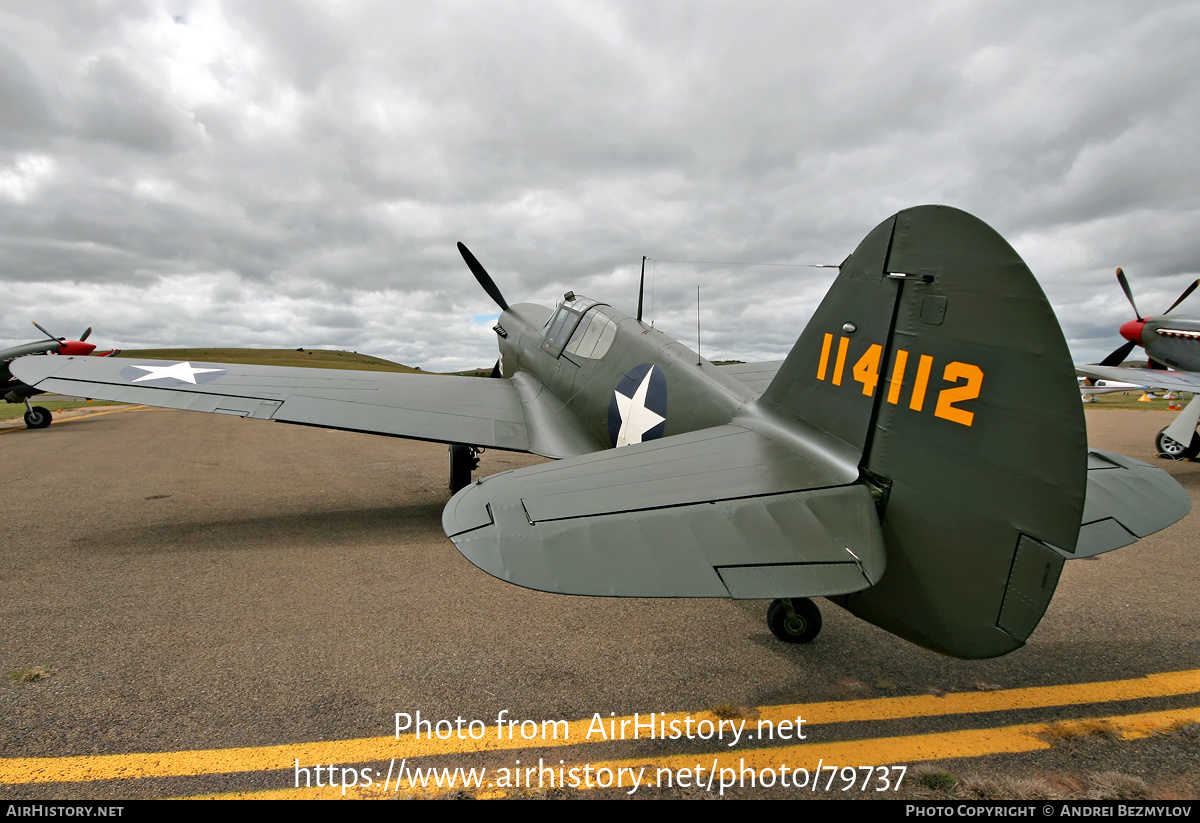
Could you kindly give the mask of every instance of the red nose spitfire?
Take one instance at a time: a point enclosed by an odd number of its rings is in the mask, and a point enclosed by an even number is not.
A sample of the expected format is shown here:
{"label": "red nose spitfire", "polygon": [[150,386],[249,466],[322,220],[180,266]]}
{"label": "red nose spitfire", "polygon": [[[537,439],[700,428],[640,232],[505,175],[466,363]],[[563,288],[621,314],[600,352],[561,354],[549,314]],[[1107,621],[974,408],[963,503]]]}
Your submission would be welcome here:
{"label": "red nose spitfire", "polygon": [[58,354],[70,356],[84,356],[88,355],[96,349],[96,345],[79,340],[68,340],[60,337],[59,342]]}
{"label": "red nose spitfire", "polygon": [[[1193,398],[1170,425],[1161,430],[1155,438],[1155,450],[1158,456],[1176,460],[1200,458],[1200,377],[1200,317],[1172,314],[1200,285],[1200,279],[1190,283],[1164,313],[1145,317],[1138,309],[1124,272],[1118,267],[1116,277],[1136,317],[1120,326],[1120,334],[1126,341],[1095,366],[1080,366],[1077,370],[1080,375],[1095,380],[1119,381],[1139,387],[1193,393]],[[1148,367],[1131,369],[1122,365],[1136,346],[1143,347]]]}
{"label": "red nose spitfire", "polygon": [[76,340],[55,336],[35,321],[33,325],[45,335],[46,339],[31,342],[0,350],[0,397],[6,403],[22,403],[26,406],[25,421],[29,428],[43,428],[51,424],[51,412],[44,407],[31,405],[28,398],[44,392],[35,389],[14,378],[9,369],[9,364],[13,359],[30,354],[48,355],[85,356],[91,354],[97,348],[94,344],[86,342],[92,331],[90,327]]}
{"label": "red nose spitfire", "polygon": [[[1162,315],[1150,317],[1145,316],[1139,311],[1122,268],[1116,268],[1116,277],[1136,317],[1120,326],[1120,334],[1127,342],[1108,355],[1099,365],[1106,367],[1119,367],[1136,345],[1146,349],[1153,369],[1162,369],[1168,366],[1188,370],[1194,355],[1176,350],[1177,347],[1160,345],[1165,339],[1173,337],[1191,337],[1198,325],[1196,320],[1176,317],[1170,319],[1166,317],[1200,286],[1200,279],[1189,285]],[[1187,363],[1182,363],[1179,358],[1182,353]]]}

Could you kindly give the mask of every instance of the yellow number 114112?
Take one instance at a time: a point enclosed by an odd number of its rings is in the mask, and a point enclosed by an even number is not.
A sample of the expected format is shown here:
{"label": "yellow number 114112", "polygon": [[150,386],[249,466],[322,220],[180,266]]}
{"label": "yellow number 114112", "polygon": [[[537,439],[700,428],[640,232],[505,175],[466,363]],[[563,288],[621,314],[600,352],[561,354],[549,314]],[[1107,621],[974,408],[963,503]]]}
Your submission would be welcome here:
{"label": "yellow number 114112", "polygon": [[[939,390],[933,413],[937,417],[966,426],[973,425],[974,413],[955,406],[979,397],[984,374],[978,366],[954,360],[945,366],[941,375],[944,382],[956,384]],[[849,337],[839,337],[836,354],[833,353],[833,334],[825,333],[817,371],[817,379],[823,381],[827,379],[835,386],[841,386],[845,372],[849,343]],[[861,384],[863,396],[873,396],[880,380],[880,370],[883,350],[881,344],[872,344],[853,365],[850,372],[853,380]],[[933,356],[919,355],[911,384],[908,406],[911,410],[920,412],[924,409],[930,376],[933,370]],[[899,404],[907,379],[909,351],[897,348],[888,382],[886,401],[894,405]],[[834,363],[830,369],[831,353]]]}

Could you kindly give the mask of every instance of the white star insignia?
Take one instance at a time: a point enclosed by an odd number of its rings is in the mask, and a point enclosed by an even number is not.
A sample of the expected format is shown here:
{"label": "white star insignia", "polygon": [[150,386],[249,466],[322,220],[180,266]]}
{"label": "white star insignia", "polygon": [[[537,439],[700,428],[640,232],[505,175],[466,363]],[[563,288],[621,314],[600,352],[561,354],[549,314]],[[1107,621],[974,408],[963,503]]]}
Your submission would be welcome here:
{"label": "white star insignia", "polygon": [[620,416],[622,421],[615,447],[640,443],[644,434],[663,422],[665,418],[646,407],[645,402],[653,370],[653,366],[645,375],[631,398],[624,396],[618,391],[614,393]]}
{"label": "white star insignia", "polygon": [[139,382],[163,378],[172,378],[186,383],[196,384],[195,374],[199,374],[224,371],[224,369],[204,368],[191,367],[190,362],[182,362],[171,366],[154,366],[136,365],[132,367],[143,370],[149,373],[130,382]]}

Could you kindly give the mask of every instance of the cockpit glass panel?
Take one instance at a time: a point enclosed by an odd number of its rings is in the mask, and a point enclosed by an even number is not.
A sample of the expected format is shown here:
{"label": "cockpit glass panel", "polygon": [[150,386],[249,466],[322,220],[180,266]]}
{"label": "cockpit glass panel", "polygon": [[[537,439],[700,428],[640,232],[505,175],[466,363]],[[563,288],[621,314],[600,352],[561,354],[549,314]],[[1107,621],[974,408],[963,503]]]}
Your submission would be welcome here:
{"label": "cockpit glass panel", "polygon": [[566,348],[566,352],[584,358],[592,358],[592,352],[599,337],[606,318],[598,312],[591,312],[577,328]]}
{"label": "cockpit glass panel", "polygon": [[615,337],[618,326],[616,322],[609,318],[605,317],[605,324],[599,336],[591,357],[597,359],[602,358],[608,351]]}
{"label": "cockpit glass panel", "polygon": [[571,311],[565,305],[559,308],[548,328],[544,339],[543,348],[561,350],[561,342],[565,340],[570,331],[565,328],[569,323],[572,330],[578,321],[579,315]]}
{"label": "cockpit glass panel", "polygon": [[549,323],[547,329],[542,346],[543,350],[557,357],[561,354],[565,345],[575,331],[585,313],[599,303],[595,301],[584,297],[578,297],[571,301],[561,304]]}
{"label": "cockpit glass panel", "polygon": [[615,336],[616,323],[599,308],[586,314],[584,321],[580,323],[565,349],[567,353],[579,358],[598,359],[604,356]]}

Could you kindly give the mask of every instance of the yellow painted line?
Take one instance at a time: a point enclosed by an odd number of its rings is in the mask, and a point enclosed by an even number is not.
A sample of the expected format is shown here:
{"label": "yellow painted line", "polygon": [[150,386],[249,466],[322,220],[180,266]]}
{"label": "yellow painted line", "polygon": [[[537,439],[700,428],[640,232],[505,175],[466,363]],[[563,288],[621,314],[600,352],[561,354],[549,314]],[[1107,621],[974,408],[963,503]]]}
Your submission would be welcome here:
{"label": "yellow painted line", "polygon": [[[647,768],[644,774],[658,779],[659,770],[671,770],[676,776],[683,769],[696,774],[696,766],[703,767],[701,784],[712,769],[751,770],[775,769],[822,769],[818,791],[824,791],[830,768],[882,766],[1045,750],[1053,747],[1042,736],[1084,737],[1101,727],[1124,740],[1138,739],[1200,721],[1200,707],[1050,723],[1025,724],[1006,727],[864,740],[822,743],[816,742],[776,748],[661,757],[590,762],[592,773],[605,769],[616,775],[618,770]],[[319,787],[210,795],[205,797],[216,799],[370,799],[393,797],[433,796],[464,788],[437,787],[432,779],[426,787],[405,782],[394,791],[390,782],[385,792],[380,781],[369,787]],[[467,789],[480,798],[503,796],[552,786],[524,786],[508,790],[491,785],[499,775],[497,767],[489,767],[481,787]],[[512,769],[537,767],[524,759],[519,767],[514,761],[499,768]],[[585,765],[572,761],[562,765],[562,769]],[[543,765],[556,771],[561,765],[552,761]],[[650,788],[659,784],[643,778],[642,785]],[[831,793],[840,791],[839,782],[835,777]],[[598,787],[579,785],[571,788],[584,789]],[[886,792],[870,792],[875,796],[886,796]]]}
{"label": "yellow painted line", "polygon": [[116,407],[101,411],[97,411],[61,419],[56,422],[64,422],[73,420],[77,420],[114,413],[138,410],[150,410],[149,407],[142,405],[130,405],[132,406]]}
{"label": "yellow painted line", "polygon": [[796,711],[802,709],[806,720],[813,723],[835,723],[1016,710],[1091,703],[1102,703],[1195,693],[1200,692],[1200,669],[1176,672],[1158,673],[1135,679],[979,692],[953,693],[940,696],[928,695],[767,707],[760,710],[761,718],[767,720],[795,719]]}
{"label": "yellow painted line", "polygon": [[[0,759],[0,784],[91,781],[291,769],[297,760],[302,764],[352,764],[461,753],[560,747],[609,741],[595,733],[589,734],[593,719],[545,722],[535,737],[523,738],[515,726],[506,738],[498,739],[494,721],[481,739],[417,739],[415,734],[256,747],[113,755]],[[929,696],[881,698],[857,701],[840,701],[763,707],[759,719],[747,721],[747,730],[757,730],[758,720],[775,722],[804,717],[805,729],[824,724],[1013,710],[1173,696],[1200,692],[1200,669],[1156,674],[1128,680]],[[655,714],[655,725],[703,719],[717,722],[710,711]],[[620,729],[623,721],[632,730],[633,716],[602,718],[605,726]],[[549,736],[552,726],[560,736]]]}
{"label": "yellow painted line", "polygon": [[[59,425],[63,423],[70,422],[113,413],[137,410],[149,410],[149,407],[142,405],[127,406],[110,408],[103,411],[97,411],[79,415],[74,415],[70,417],[64,417],[54,418],[52,425]],[[13,432],[26,430],[25,427],[14,427],[0,430],[0,434],[5,434]]]}
{"label": "yellow painted line", "polygon": [[[695,755],[676,755],[653,760],[655,766],[661,768],[688,768],[697,764],[710,765],[716,760],[719,768],[735,766],[743,759],[748,767],[764,768],[786,763],[791,767],[815,769],[820,761],[838,766],[891,764],[978,757],[987,755],[1016,753],[1049,749],[1051,744],[1038,735],[1059,734],[1065,738],[1086,736],[1102,724],[1109,727],[1123,739],[1137,739],[1181,725],[1200,722],[1200,707],[1049,723],[1026,724],[988,729],[957,731],[900,737],[825,743],[817,742],[742,752],[730,750],[706,758]],[[647,761],[631,759],[612,762],[610,767],[627,767]]]}

